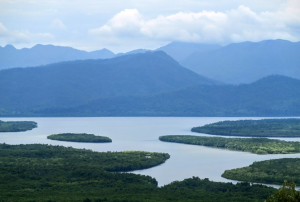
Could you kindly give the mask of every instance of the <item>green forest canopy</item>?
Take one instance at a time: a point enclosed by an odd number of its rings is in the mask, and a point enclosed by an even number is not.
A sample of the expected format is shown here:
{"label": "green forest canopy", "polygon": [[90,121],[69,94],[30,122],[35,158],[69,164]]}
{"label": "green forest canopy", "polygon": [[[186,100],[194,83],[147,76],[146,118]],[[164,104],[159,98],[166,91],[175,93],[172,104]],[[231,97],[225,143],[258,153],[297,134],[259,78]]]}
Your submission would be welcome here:
{"label": "green forest canopy", "polygon": [[32,130],[32,129],[37,127],[37,123],[32,121],[6,121],[8,122],[2,121],[0,119],[0,132],[19,132],[23,131]]}
{"label": "green forest canopy", "polygon": [[126,171],[147,168],[157,165],[166,161],[170,156],[165,153],[146,152],[142,151],[118,152],[95,152],[83,149],[76,149],[68,147],[34,144],[30,145],[14,145],[0,144],[0,202],[15,201],[37,201],[41,202],[66,201],[94,202],[107,201],[150,201],[183,201],[192,202],[201,201],[212,202],[216,201],[225,202],[231,201],[236,202],[242,201],[249,202],[259,201],[263,202],[268,196],[275,192],[276,189],[261,185],[251,185],[248,183],[239,183],[235,185],[231,183],[212,182],[207,179],[201,179],[194,177],[180,182],[176,181],[168,185],[158,188],[156,180],[152,177],[123,172],[121,173],[114,171]]}
{"label": "green forest canopy", "polygon": [[223,148],[233,150],[249,152],[257,154],[281,154],[300,153],[300,142],[293,142],[263,138],[233,138],[211,137],[196,136],[188,135],[167,135],[165,136],[159,136],[159,140],[167,142],[171,142],[188,144],[206,146],[210,147]]}
{"label": "green forest canopy", "polygon": [[210,134],[214,135],[233,136],[237,136],[260,137],[300,137],[300,119],[292,118],[290,119],[274,119],[252,120],[225,121],[219,122],[205,125],[200,127],[195,127],[190,130],[194,132]]}
{"label": "green forest canopy", "polygon": [[242,181],[262,183],[273,184],[281,184],[285,181],[293,181],[297,184],[300,184],[300,158],[285,158],[281,159],[277,159],[255,162],[249,166],[246,167],[227,170],[222,174],[222,177],[229,179]]}
{"label": "green forest canopy", "polygon": [[83,142],[98,143],[111,142],[113,141],[109,138],[104,136],[95,136],[94,134],[78,133],[62,133],[60,134],[54,134],[47,136],[47,139],[62,141],[79,142]]}
{"label": "green forest canopy", "polygon": [[266,202],[282,202],[280,201],[289,202],[299,202],[300,200],[300,190],[296,190],[296,184],[293,182],[291,182],[285,181],[282,187],[277,191],[273,194],[267,198]]}

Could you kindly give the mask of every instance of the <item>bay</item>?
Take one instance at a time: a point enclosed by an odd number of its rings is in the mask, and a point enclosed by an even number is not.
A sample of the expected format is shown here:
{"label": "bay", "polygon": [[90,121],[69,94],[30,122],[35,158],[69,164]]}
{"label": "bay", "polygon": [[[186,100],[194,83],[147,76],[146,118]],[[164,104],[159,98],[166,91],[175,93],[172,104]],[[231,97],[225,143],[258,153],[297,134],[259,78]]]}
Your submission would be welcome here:
{"label": "bay", "polygon": [[[38,123],[38,127],[30,131],[22,132],[16,132],[0,133],[0,143],[13,144],[31,144],[35,143],[68,146],[76,148],[83,148],[101,152],[112,151],[138,150],[169,153],[172,157],[163,164],[149,169],[133,171],[133,173],[152,176],[158,181],[159,187],[177,180],[180,181],[193,176],[197,176],[201,178],[208,178],[213,181],[224,182],[235,182],[221,177],[221,175],[225,170],[234,168],[247,166],[256,161],[281,158],[299,158],[300,154],[276,155],[257,155],[246,152],[242,152],[199,146],[162,142],[157,139],[162,135],[189,135],[210,136],[205,134],[194,133],[189,130],[193,127],[200,126],[215,122],[227,120],[258,119],[264,119],[261,117],[103,117],[43,118],[0,118],[3,121],[34,121]],[[97,135],[106,136],[112,139],[113,143],[81,143],[67,142],[48,140],[46,136],[58,133],[89,133]],[[290,141],[300,141],[300,138],[275,138]]]}

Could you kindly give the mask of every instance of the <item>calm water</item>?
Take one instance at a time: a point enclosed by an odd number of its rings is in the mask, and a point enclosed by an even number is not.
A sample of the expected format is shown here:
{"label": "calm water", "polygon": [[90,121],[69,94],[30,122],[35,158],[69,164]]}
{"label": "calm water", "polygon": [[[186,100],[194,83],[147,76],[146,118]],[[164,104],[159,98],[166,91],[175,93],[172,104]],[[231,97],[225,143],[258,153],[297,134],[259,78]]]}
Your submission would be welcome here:
{"label": "calm water", "polygon": [[[210,180],[224,182],[234,182],[220,177],[224,170],[251,165],[255,161],[289,157],[300,157],[300,154],[282,155],[258,155],[245,152],[241,152],[210,148],[209,147],[188,145],[173,143],[167,143],[159,141],[158,137],[162,135],[205,135],[189,132],[192,127],[225,120],[258,119],[263,118],[220,118],[208,117],[210,118],[180,117],[97,117],[95,118],[0,118],[0,120],[7,121],[34,121],[38,123],[38,128],[26,132],[12,133],[0,133],[0,143],[15,144],[24,144],[37,143],[68,146],[76,148],[84,148],[96,151],[111,151],[140,150],[169,153],[172,157],[163,164],[153,168],[142,170],[134,171],[134,173],[148,175],[155,177],[159,184],[161,186],[177,180],[181,180],[195,176],[202,178],[209,178]],[[85,143],[76,143],[48,140],[46,137],[51,134],[62,133],[68,132],[81,133],[91,133],[96,135],[109,136],[114,142],[105,144]],[[284,140],[295,141],[300,141],[300,138],[287,138]]]}

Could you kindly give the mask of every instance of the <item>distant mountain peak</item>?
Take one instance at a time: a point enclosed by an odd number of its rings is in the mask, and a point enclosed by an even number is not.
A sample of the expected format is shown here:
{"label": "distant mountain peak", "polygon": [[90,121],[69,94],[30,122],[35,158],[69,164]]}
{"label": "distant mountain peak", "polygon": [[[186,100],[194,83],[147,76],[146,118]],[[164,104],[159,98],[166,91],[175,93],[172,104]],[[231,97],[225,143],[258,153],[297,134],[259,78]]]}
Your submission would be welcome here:
{"label": "distant mountain peak", "polygon": [[212,44],[203,44],[197,43],[185,42],[175,41],[157,49],[156,50],[164,51],[166,53],[179,62],[185,59],[192,54],[196,52],[201,51],[213,50],[221,47],[220,45]]}
{"label": "distant mountain peak", "polygon": [[16,49],[12,45],[8,45],[0,49],[0,54],[1,58],[0,63],[0,69],[5,69],[15,67],[20,67],[37,66],[60,62],[65,61],[84,60],[89,59],[103,59],[115,57],[114,53],[106,49],[95,51],[89,52],[75,49],[71,47],[60,46],[56,46],[51,44],[45,45],[41,44],[37,44],[31,48]]}
{"label": "distant mountain peak", "polygon": [[284,81],[292,82],[290,81],[300,82],[300,80],[290,77],[281,75],[273,74],[275,75],[270,75],[262,78],[254,82],[253,83],[253,84],[263,82],[286,82]]}
{"label": "distant mountain peak", "polygon": [[13,45],[7,44],[4,48],[7,50],[16,50],[16,49]]}
{"label": "distant mountain peak", "polygon": [[300,51],[300,42],[292,42],[278,39],[280,40],[268,40],[257,42],[246,42],[230,44],[221,48],[207,52],[198,52],[191,55],[180,63],[184,66],[200,74],[213,79],[226,83],[236,84],[253,82],[263,77],[274,74],[283,75],[295,78],[300,79],[300,59],[299,55]]}

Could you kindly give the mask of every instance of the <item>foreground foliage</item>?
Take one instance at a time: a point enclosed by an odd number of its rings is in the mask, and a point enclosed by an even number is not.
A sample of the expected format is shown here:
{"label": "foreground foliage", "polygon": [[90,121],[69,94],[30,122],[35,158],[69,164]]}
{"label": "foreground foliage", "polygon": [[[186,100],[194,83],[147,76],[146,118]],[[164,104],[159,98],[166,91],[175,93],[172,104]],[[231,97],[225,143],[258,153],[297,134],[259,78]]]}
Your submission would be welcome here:
{"label": "foreground foliage", "polygon": [[201,133],[211,134],[215,135],[234,136],[239,136],[262,137],[300,137],[300,119],[265,119],[261,120],[250,120],[228,121],[223,121],[215,123],[209,124],[199,127],[195,127],[191,129],[191,131]]}
{"label": "foreground foliage", "polygon": [[176,181],[169,184],[161,188],[162,192],[165,196],[163,201],[195,201],[193,202],[200,201],[205,202],[209,201],[214,202],[219,201],[226,202],[230,201],[231,202],[237,201],[235,202],[259,201],[263,201],[271,194],[277,189],[261,185],[252,185],[246,182],[238,183],[235,185],[231,183],[213,182],[208,180],[207,178],[202,180],[197,177],[192,178],[183,180],[184,181]]}
{"label": "foreground foliage", "polygon": [[297,192],[295,189],[296,184],[293,182],[291,182],[285,181],[282,187],[276,192],[269,197],[267,198],[266,202],[299,202],[300,200],[300,193],[299,189]]}
{"label": "foreground foliage", "polygon": [[277,159],[255,162],[249,166],[246,167],[227,170],[222,174],[222,177],[234,180],[253,182],[272,184],[282,184],[282,182],[286,180],[289,181],[293,181],[299,184],[300,182],[300,158],[284,158],[282,159]]}
{"label": "foreground foliage", "polygon": [[186,135],[169,135],[165,136],[160,136],[159,139],[166,142],[172,142],[188,144],[205,146],[221,148],[226,148],[226,149],[242,151],[249,152],[257,154],[281,154],[300,153],[300,142],[291,142],[280,140],[276,140],[264,138],[233,138],[211,137],[196,136]]}
{"label": "foreground foliage", "polygon": [[62,141],[79,142],[85,142],[98,143],[111,142],[113,141],[109,138],[104,136],[95,136],[94,134],[78,133],[63,133],[61,134],[54,134],[47,136],[47,139]]}
{"label": "foreground foliage", "polygon": [[37,123],[32,121],[9,121],[5,122],[0,120],[0,132],[19,132],[23,131],[32,130],[32,129],[37,127]]}
{"label": "foreground foliage", "polygon": [[107,171],[125,171],[146,168],[160,164],[170,157],[165,153],[135,152],[109,152],[103,153],[86,150],[76,149],[59,146],[40,145],[36,144],[30,145],[14,145],[0,144],[0,202],[21,201],[32,202],[36,201],[40,202],[69,201],[88,202],[113,201],[117,202],[134,201],[187,201],[189,202],[200,201],[210,202],[217,201],[225,202],[230,201],[264,201],[270,194],[274,193],[275,189],[260,185],[251,185],[248,183],[238,183],[236,186],[231,183],[226,183],[212,182],[207,179],[202,180],[195,177],[179,182],[175,182],[160,188],[157,187],[157,183],[155,179],[148,176],[139,175],[128,173],[112,173]]}

